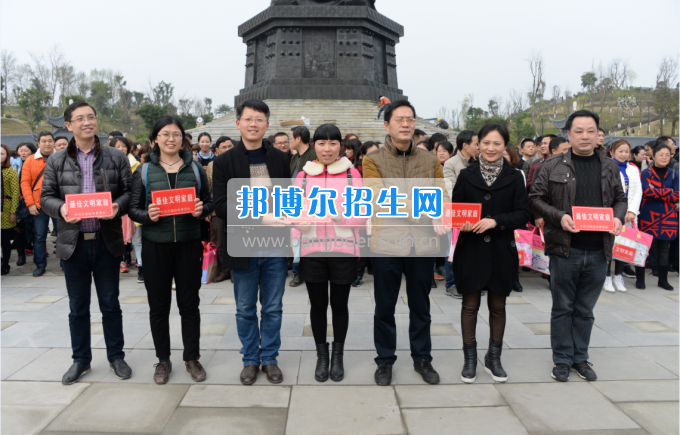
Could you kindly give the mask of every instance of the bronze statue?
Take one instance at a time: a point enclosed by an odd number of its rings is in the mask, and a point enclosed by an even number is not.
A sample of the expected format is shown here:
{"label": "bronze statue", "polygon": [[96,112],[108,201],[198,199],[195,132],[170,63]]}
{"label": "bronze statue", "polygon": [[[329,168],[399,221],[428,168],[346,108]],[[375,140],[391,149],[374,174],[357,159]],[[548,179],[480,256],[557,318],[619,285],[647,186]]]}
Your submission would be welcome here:
{"label": "bronze statue", "polygon": [[375,10],[375,0],[272,0],[271,5],[339,5],[362,6],[367,6]]}

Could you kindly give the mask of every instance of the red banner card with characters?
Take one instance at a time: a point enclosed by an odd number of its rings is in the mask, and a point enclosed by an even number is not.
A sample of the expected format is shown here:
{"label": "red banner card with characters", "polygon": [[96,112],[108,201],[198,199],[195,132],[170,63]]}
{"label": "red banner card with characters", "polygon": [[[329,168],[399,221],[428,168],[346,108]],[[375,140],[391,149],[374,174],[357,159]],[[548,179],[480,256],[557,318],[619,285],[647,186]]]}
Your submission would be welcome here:
{"label": "red banner card with characters", "polygon": [[615,244],[613,251],[613,256],[618,259],[630,263],[634,263],[635,257],[637,253],[637,249],[632,247],[626,246],[619,244]]}
{"label": "red banner card with characters", "polygon": [[582,231],[592,231],[607,232],[614,231],[614,224],[613,209],[604,207],[578,207],[574,206],[572,209],[572,217],[577,230]]}
{"label": "red banner card with characters", "polygon": [[81,219],[107,217],[113,215],[111,192],[99,192],[97,193],[69,194],[65,195],[65,199],[67,211],[67,216],[71,219]]}
{"label": "red banner card with characters", "polygon": [[442,223],[447,228],[461,228],[467,221],[474,225],[474,224],[480,221],[481,215],[481,209],[482,205],[478,203],[445,203],[443,220]]}
{"label": "red banner card with characters", "polygon": [[176,189],[172,189],[152,191],[151,194],[153,204],[159,207],[160,211],[160,216],[162,217],[186,214],[195,212],[195,204],[196,192],[195,188],[180,188]]}

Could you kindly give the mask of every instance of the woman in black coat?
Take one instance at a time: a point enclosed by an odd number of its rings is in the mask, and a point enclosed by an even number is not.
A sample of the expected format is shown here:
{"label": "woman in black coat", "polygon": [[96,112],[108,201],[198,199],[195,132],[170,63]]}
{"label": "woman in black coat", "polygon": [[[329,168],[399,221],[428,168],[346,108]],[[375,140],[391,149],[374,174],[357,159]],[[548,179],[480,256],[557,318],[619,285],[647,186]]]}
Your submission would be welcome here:
{"label": "woman in black coat", "polygon": [[503,124],[489,123],[479,131],[480,159],[461,171],[450,200],[454,203],[482,203],[481,220],[473,226],[469,221],[463,226],[455,248],[453,266],[457,289],[463,296],[461,319],[465,361],[461,377],[464,383],[475,382],[477,357],[475,332],[477,315],[480,305],[482,290],[488,290],[488,300],[490,335],[489,349],[485,357],[485,369],[496,382],[505,382],[507,377],[500,360],[505,323],[505,302],[517,278],[519,262],[513,230],[525,227],[530,217],[527,194],[522,175],[503,158],[503,152],[509,140],[509,132]]}

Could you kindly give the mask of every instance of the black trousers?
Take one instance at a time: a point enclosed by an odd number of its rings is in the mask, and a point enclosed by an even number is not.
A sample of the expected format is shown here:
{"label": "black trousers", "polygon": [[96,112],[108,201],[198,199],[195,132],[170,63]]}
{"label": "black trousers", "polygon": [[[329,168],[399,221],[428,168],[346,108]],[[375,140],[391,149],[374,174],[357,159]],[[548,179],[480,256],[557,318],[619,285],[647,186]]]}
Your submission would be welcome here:
{"label": "black trousers", "polygon": [[13,240],[18,255],[25,255],[25,233],[18,233],[14,227],[9,229],[2,229],[0,234],[1,238],[2,254],[2,265],[9,265],[12,247],[12,242]]}
{"label": "black trousers", "polygon": [[188,242],[158,243],[143,239],[142,244],[142,257],[144,268],[144,281],[147,292],[150,309],[149,315],[152,335],[157,356],[160,360],[169,359],[171,354],[169,322],[169,317],[172,299],[172,281],[174,277],[176,287],[176,298],[181,318],[182,336],[184,348],[183,357],[184,361],[198,360],[200,354],[200,329],[199,292],[201,285],[203,248],[200,240]]}
{"label": "black trousers", "polygon": [[414,361],[426,360],[431,361],[431,343],[430,326],[431,322],[429,294],[431,290],[433,257],[372,257],[372,262],[375,281],[374,288],[374,293],[376,304],[374,318],[374,342],[378,355],[375,361],[378,365],[384,362],[394,363],[397,358],[395,354],[397,335],[396,337],[395,307],[398,302],[402,275],[406,276],[406,288],[409,310],[409,334],[411,354]]}
{"label": "black trousers", "polygon": [[[322,344],[327,342],[327,310],[329,303],[329,282],[315,283],[306,281],[306,284],[311,305],[310,314],[311,325],[315,343]],[[346,338],[349,320],[348,303],[351,288],[351,284],[338,284],[330,282],[330,303],[332,310],[332,317],[334,336],[334,342],[340,343],[344,343]]]}

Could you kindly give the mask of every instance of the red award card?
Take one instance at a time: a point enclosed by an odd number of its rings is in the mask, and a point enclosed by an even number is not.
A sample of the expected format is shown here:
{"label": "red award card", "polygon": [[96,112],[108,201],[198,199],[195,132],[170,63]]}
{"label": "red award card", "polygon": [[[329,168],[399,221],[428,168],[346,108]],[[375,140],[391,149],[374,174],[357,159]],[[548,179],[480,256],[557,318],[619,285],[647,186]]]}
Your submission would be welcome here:
{"label": "red award card", "polygon": [[[292,217],[286,214],[287,220],[291,223],[331,223],[331,215],[329,214],[325,217],[321,217],[314,215],[310,216],[309,214],[311,201],[303,196],[302,207],[302,211],[299,217]],[[337,209],[338,213],[342,213],[343,210]]]}
{"label": "red award card", "polygon": [[577,230],[582,231],[592,231],[607,232],[614,231],[614,226],[613,208],[598,207],[580,207],[574,206],[572,209],[572,216]]}
{"label": "red award card", "polygon": [[67,210],[67,216],[71,219],[98,218],[111,216],[113,213],[111,192],[99,192],[97,193],[69,194],[65,195],[65,199]]}
{"label": "red award card", "polygon": [[447,228],[461,228],[467,221],[474,225],[474,224],[480,221],[482,204],[478,203],[444,203],[444,210],[443,225]]}
{"label": "red award card", "polygon": [[160,216],[162,217],[186,214],[195,212],[195,208],[196,188],[179,188],[177,189],[173,189],[153,191],[151,193],[153,204],[160,208]]}

